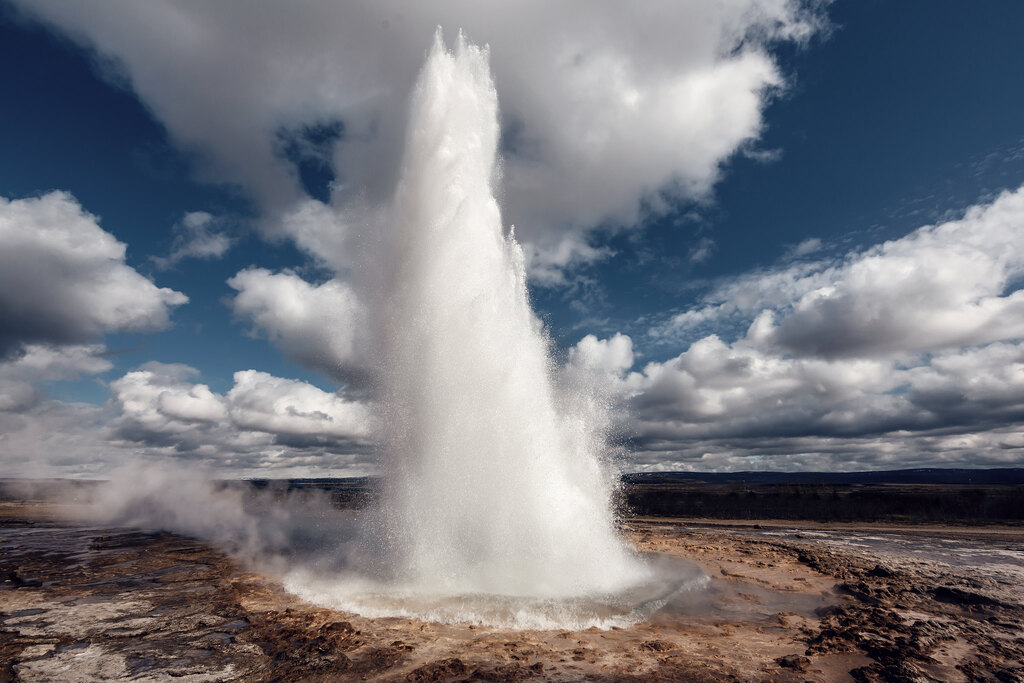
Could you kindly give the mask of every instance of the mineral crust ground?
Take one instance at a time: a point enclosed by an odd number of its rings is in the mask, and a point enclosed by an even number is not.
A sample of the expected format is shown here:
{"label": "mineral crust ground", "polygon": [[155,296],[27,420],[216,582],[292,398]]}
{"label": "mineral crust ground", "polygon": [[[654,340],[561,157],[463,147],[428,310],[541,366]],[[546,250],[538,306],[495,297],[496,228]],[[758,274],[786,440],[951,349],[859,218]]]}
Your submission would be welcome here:
{"label": "mineral crust ground", "polygon": [[437,624],[408,619],[369,619],[307,605],[285,592],[274,576],[257,573],[210,545],[167,533],[70,525],[55,506],[8,501],[0,507],[0,681],[465,681],[469,680],[722,681],[1023,681],[1024,671],[1024,529],[1017,527],[866,526],[632,518],[623,523],[623,532],[640,550],[680,556],[698,562],[712,579],[709,587],[638,625],[622,629],[571,631],[511,631],[466,624]]}

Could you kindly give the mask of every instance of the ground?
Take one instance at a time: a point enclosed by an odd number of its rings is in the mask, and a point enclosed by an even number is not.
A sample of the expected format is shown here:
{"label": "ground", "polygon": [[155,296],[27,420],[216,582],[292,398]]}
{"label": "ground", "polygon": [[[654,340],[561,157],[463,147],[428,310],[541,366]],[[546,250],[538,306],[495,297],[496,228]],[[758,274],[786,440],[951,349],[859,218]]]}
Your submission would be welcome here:
{"label": "ground", "polygon": [[552,680],[841,681],[979,680],[1024,681],[1024,528],[985,528],[846,526],[760,522],[723,524],[704,521],[633,518],[623,523],[623,534],[641,550],[685,557],[698,562],[712,579],[708,589],[649,622],[622,629],[581,631],[513,631],[461,624],[445,625],[406,619],[369,619],[316,607],[288,595],[273,577],[255,573],[211,546],[172,534],[69,526],[41,506],[8,503],[0,512],[0,681],[379,681]]}

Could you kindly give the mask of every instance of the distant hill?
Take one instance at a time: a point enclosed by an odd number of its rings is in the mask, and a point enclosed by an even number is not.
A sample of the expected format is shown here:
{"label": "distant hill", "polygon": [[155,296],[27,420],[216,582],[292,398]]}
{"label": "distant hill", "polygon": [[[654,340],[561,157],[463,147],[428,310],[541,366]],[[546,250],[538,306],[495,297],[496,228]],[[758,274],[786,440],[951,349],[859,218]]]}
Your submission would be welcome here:
{"label": "distant hill", "polygon": [[712,483],[716,484],[739,483],[768,485],[775,484],[811,484],[834,485],[879,484],[1009,485],[1024,485],[1024,468],[970,469],[919,468],[898,470],[857,472],[740,472],[718,473],[682,472],[660,472],[634,473],[623,475],[622,480],[628,484]]}
{"label": "distant hill", "polygon": [[[1024,484],[1024,467],[1018,468],[972,469],[926,468],[856,472],[777,472],[755,471],[720,473],[698,472],[653,472],[624,474],[621,479],[628,484],[695,483],[727,484],[738,483],[770,485],[775,484],[811,484],[832,485],[877,484],[1014,485]],[[287,479],[291,487],[309,488],[330,487],[341,483],[354,488],[364,487],[371,488],[379,481],[379,477],[325,478]],[[258,488],[269,485],[276,480],[247,480]]]}

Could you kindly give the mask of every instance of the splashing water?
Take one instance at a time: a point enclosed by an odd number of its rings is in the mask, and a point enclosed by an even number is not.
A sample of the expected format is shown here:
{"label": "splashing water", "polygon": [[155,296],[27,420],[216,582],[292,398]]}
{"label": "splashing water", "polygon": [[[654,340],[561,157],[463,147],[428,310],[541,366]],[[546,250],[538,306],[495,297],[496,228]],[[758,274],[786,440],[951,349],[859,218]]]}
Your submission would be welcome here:
{"label": "splashing water", "polygon": [[374,578],[321,579],[293,575],[288,588],[307,599],[371,616],[396,615],[538,627],[605,624],[635,613],[639,596],[624,597],[650,580],[652,570],[622,543],[614,528],[611,495],[614,474],[602,459],[603,437],[585,416],[566,410],[553,382],[546,338],[529,304],[523,254],[512,233],[505,236],[494,191],[499,130],[496,93],[490,77],[487,50],[467,43],[460,34],[453,54],[446,50],[439,31],[413,94],[403,171],[380,241],[379,266],[384,278],[374,285],[377,316],[373,323],[385,418],[385,492],[375,534],[384,552]]}

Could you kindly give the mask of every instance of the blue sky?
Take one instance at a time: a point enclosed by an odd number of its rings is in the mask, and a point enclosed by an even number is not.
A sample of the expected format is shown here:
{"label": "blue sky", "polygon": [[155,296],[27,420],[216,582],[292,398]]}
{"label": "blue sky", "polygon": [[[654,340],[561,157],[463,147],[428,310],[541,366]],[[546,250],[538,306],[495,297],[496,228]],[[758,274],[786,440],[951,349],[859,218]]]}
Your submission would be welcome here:
{"label": "blue sky", "polygon": [[[1024,159],[1024,50],[1016,36],[1024,11],[1017,3],[902,2],[754,3],[758,11],[673,3],[636,17],[610,5],[579,19],[579,7],[480,7],[454,2],[407,11],[400,5],[307,6],[290,16],[269,3],[201,8],[161,1],[150,6],[0,2],[0,187],[7,233],[0,390],[0,462],[10,475],[95,475],[133,457],[168,457],[208,463],[245,476],[357,474],[373,470],[370,397],[363,391],[345,244],[355,206],[383,201],[392,187],[408,93],[435,26],[489,43],[506,140],[503,208],[528,252],[533,303],[556,343],[560,362],[585,367],[613,405],[616,438],[631,444],[626,469],[870,469],[912,466],[1008,466],[1024,462],[1024,310],[1021,306]],[[127,246],[89,258],[67,243],[99,236],[101,230]],[[79,309],[39,313],[68,291],[81,294]]]}
{"label": "blue sky", "polygon": [[[1024,69],[1012,67],[1024,60],[1024,50],[1016,45],[1014,15],[1019,21],[1022,11],[1008,3],[991,5],[986,11],[960,3],[885,3],[840,1],[829,8],[830,32],[798,50],[783,45],[778,57],[788,77],[787,91],[771,100],[764,111],[766,129],[756,142],[756,149],[778,154],[767,163],[739,153],[724,161],[725,170],[711,197],[696,205],[683,201],[674,215],[647,224],[641,241],[615,240],[616,257],[598,264],[595,275],[611,305],[606,332],[624,331],[641,316],[657,316],[687,307],[708,280],[771,265],[802,240],[818,238],[840,251],[898,237],[1006,189],[1016,188],[1024,178]],[[565,309],[575,294],[549,290],[541,301],[571,318]],[[702,236],[715,242],[711,255],[697,264],[686,258]],[[569,328],[559,336],[564,344],[574,343],[577,330]],[[653,263],[644,258],[650,251],[662,256]]]}

